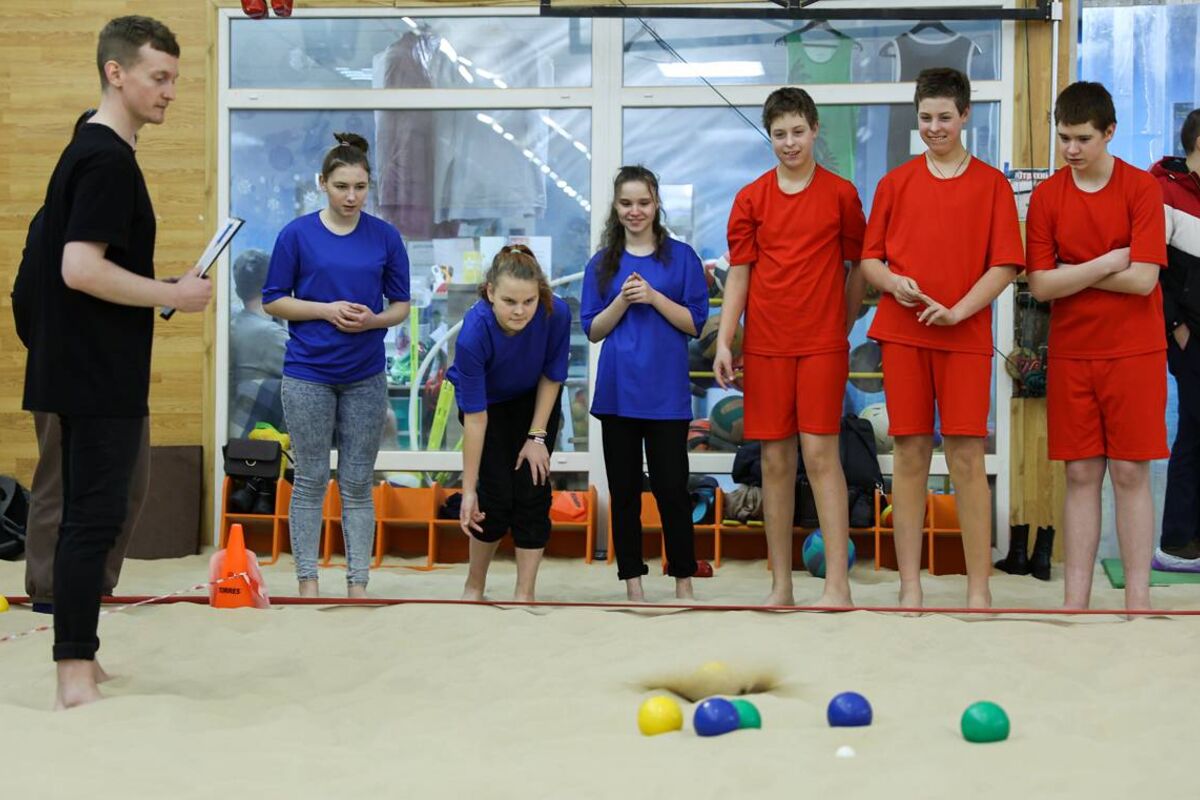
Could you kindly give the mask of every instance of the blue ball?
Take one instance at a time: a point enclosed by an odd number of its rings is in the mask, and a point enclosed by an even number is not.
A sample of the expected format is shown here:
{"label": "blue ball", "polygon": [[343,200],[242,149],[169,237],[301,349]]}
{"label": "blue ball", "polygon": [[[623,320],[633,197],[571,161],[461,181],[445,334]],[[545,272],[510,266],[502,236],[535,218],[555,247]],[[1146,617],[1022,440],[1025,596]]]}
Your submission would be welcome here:
{"label": "blue ball", "polygon": [[[811,574],[824,579],[826,572],[825,547],[822,532],[818,529],[807,536],[802,547],[802,556],[804,564]],[[853,567],[855,560],[855,548],[853,540],[848,540],[848,566]]]}
{"label": "blue ball", "polygon": [[705,700],[696,707],[693,718],[693,726],[696,733],[701,736],[715,736],[727,733],[738,729],[740,725],[740,719],[736,706],[728,700],[718,697],[713,697]]}
{"label": "blue ball", "polygon": [[830,701],[827,711],[827,719],[830,726],[835,727],[857,727],[871,725],[873,714],[871,706],[865,697],[855,692],[844,692],[837,695]]}

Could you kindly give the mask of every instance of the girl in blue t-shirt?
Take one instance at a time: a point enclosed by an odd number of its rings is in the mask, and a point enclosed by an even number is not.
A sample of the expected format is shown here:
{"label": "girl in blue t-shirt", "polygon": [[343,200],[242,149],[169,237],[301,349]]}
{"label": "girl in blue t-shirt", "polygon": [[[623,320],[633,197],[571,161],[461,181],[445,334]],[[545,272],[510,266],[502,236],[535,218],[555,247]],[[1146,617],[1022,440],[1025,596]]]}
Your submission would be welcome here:
{"label": "girl in blue t-shirt", "polygon": [[649,572],[643,560],[641,518],[643,445],[653,493],[662,518],[669,574],[676,578],[676,598],[693,598],[691,579],[701,566],[708,575],[712,567],[695,560],[691,501],[687,486],[689,474],[687,443],[691,404],[687,346],[689,337],[697,336],[707,318],[708,297],[703,266],[691,247],[669,237],[662,223],[658,181],[653,173],[641,166],[621,167],[614,182],[613,203],[599,250],[586,267],[581,302],[582,328],[592,342],[604,341],[596,377],[591,413],[601,421],[604,458],[610,492],[611,516],[619,579],[625,581],[629,600],[645,601],[641,577]]}
{"label": "girl in blue t-shirt", "polygon": [[348,596],[364,598],[376,522],[372,494],[375,463],[387,410],[384,337],[387,329],[402,322],[409,313],[409,262],[400,234],[391,224],[364,212],[370,176],[366,142],[360,135],[334,134],[338,144],[325,155],[319,183],[328,196],[328,205],[319,212],[302,216],[285,226],[277,238],[262,294],[265,311],[289,322],[289,337],[283,368],[282,401],[295,461],[295,482],[289,512],[289,527],[301,597],[318,595],[317,555],[324,497],[329,477],[329,452],[336,435],[343,532],[346,547]]}
{"label": "girl in blue t-shirt", "polygon": [[454,363],[446,375],[454,386],[464,429],[462,491],[460,525],[469,538],[470,567],[462,599],[483,600],[488,568],[501,539],[511,528],[518,572],[514,600],[534,601],[537,572],[550,531],[551,490],[548,465],[561,422],[560,388],[567,375],[571,314],[565,301],[554,295],[530,248],[521,245],[503,247],[495,257],[480,290],[480,299],[466,312],[456,344]]}

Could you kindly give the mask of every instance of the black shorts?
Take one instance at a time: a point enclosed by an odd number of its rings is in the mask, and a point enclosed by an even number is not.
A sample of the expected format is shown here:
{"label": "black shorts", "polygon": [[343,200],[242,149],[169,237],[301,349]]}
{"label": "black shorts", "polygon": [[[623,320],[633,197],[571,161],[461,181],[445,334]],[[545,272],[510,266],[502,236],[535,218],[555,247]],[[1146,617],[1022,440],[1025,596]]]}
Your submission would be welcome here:
{"label": "black shorts", "polygon": [[[533,417],[537,390],[520,397],[489,405],[487,409],[488,421],[481,457],[477,487],[480,510],[486,515],[481,524],[483,530],[473,535],[482,542],[497,542],[511,529],[515,547],[526,549],[540,549],[546,546],[550,533],[551,488],[548,477],[540,486],[533,483],[532,471],[527,463],[518,470],[513,469],[519,454],[526,441]],[[561,390],[547,424],[546,446],[551,454],[561,425]]]}

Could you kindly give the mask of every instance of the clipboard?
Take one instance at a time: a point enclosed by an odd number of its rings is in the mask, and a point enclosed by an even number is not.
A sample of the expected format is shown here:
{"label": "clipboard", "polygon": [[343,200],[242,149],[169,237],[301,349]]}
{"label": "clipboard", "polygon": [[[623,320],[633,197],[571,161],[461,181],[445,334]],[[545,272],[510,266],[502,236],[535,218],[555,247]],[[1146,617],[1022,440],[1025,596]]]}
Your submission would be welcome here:
{"label": "clipboard", "polygon": [[[229,217],[213,236],[197,261],[195,266],[200,269],[199,277],[205,277],[218,258],[232,240],[244,223],[244,220],[236,217]],[[165,320],[171,319],[177,309],[165,306],[160,313],[160,317]]]}

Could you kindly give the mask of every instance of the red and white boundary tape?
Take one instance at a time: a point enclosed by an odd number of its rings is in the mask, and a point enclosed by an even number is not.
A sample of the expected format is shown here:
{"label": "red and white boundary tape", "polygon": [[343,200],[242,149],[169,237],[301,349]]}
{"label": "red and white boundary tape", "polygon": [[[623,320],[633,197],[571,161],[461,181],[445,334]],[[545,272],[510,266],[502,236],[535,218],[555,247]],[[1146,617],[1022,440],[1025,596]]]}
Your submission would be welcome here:
{"label": "red and white boundary tape", "polygon": [[[168,601],[186,594],[208,588],[234,579],[245,579],[248,583],[250,579],[247,573],[242,572],[175,591],[167,594],[131,601],[117,607],[101,611],[100,616],[119,613],[132,608]],[[16,640],[53,629],[53,622],[24,631],[0,637],[0,644]]]}

